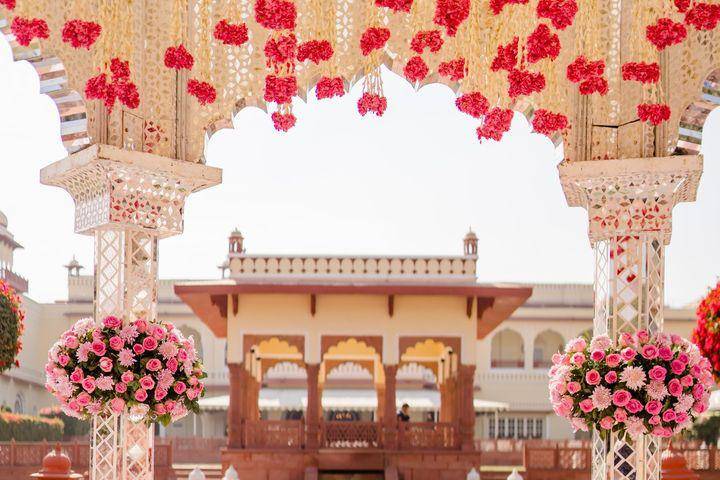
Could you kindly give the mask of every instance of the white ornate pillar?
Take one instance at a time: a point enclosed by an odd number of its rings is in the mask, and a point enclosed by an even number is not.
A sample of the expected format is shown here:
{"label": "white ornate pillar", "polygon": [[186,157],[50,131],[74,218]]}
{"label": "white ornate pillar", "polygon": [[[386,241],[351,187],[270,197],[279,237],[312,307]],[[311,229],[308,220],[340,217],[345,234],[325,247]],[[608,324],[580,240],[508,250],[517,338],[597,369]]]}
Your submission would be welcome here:
{"label": "white ornate pillar", "polygon": [[[73,198],[76,206],[75,231],[95,237],[95,279],[94,308],[96,322],[111,314],[127,322],[141,318],[156,321],[158,272],[157,267],[159,239],[182,233],[185,198],[191,193],[221,183],[221,170],[208,166],[175,160],[147,153],[125,150],[105,145],[93,145],[41,170],[41,183],[64,188]],[[126,412],[121,415],[101,415],[93,419],[90,480],[153,480],[153,429]]]}
{"label": "white ornate pillar", "polygon": [[[561,182],[569,205],[586,208],[589,216],[589,237],[595,252],[595,302],[594,335],[607,334],[615,340],[623,332],[635,332],[642,329],[654,332],[663,330],[664,278],[664,250],[670,240],[672,225],[672,209],[677,203],[694,201],[702,169],[702,158],[698,156],[674,156],[676,157],[589,161],[563,164],[559,166]],[[661,473],[660,440],[647,434],[631,444],[622,441],[613,433],[607,443],[594,430],[592,446],[592,480],[658,480]]]}

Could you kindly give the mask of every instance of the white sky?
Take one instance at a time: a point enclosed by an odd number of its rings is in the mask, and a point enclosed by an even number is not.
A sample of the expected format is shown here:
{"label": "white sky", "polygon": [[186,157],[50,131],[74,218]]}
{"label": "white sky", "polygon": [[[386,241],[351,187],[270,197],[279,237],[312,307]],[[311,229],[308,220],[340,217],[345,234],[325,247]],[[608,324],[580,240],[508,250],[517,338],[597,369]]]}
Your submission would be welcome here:
{"label": "white sky", "polygon": [[[526,120],[516,114],[511,132],[500,142],[479,143],[474,135],[475,121],[455,110],[452,91],[436,84],[415,93],[406,82],[387,72],[384,77],[389,109],[383,118],[360,117],[355,108],[360,86],[340,100],[296,104],[297,127],[287,134],[276,133],[267,114],[255,109],[245,109],[236,119],[236,129],[219,132],[208,146],[208,164],[223,168],[224,184],[191,196],[186,206],[185,234],[160,242],[160,272],[162,278],[217,278],[217,266],[225,256],[227,235],[236,226],[242,230],[250,253],[461,254],[461,240],[470,224],[479,236],[479,280],[483,282],[592,282],[593,260],[586,234],[587,222],[585,210],[567,208],[555,167],[560,157],[547,138],[530,133]],[[66,155],[60,141],[58,115],[50,99],[38,94],[38,82],[30,65],[12,62],[7,44],[0,38],[0,208],[9,218],[9,228],[26,248],[17,252],[15,270],[30,279],[31,297],[45,302],[67,297],[64,265],[74,253],[91,274],[92,239],[73,233],[74,206],[67,192],[39,184],[39,169]],[[720,269],[720,112],[714,111],[706,124],[704,142],[705,170],[696,204],[684,204],[675,208],[673,241],[667,252],[666,299],[669,304],[685,304],[698,298],[716,281]]]}

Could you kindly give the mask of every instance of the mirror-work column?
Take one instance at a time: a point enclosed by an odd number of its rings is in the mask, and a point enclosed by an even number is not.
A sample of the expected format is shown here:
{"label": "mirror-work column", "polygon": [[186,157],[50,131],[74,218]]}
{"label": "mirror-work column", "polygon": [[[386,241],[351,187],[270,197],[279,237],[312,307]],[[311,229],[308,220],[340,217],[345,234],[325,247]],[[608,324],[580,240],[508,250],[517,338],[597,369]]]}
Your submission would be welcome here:
{"label": "mirror-work column", "polygon": [[[182,233],[185,200],[189,194],[221,182],[220,169],[170,159],[151,154],[125,150],[105,145],[93,145],[41,170],[41,183],[60,187],[69,192],[75,202],[75,232],[95,236],[94,297],[95,320],[99,322],[110,314],[128,322],[141,318],[151,321],[157,321],[158,255],[158,240]],[[100,414],[93,421],[90,480],[153,480],[153,428],[144,422],[145,411],[134,409],[121,415]]]}
{"label": "mirror-work column", "polygon": [[[670,241],[672,226],[672,210],[677,203],[694,201],[702,169],[702,158],[698,156],[677,156],[675,157],[593,161],[561,164],[559,168],[562,185],[569,205],[586,208],[589,218],[589,237],[595,253],[595,298],[594,335],[606,334],[616,341],[623,332],[633,333],[643,329],[653,333],[663,330],[664,280],[665,247]],[[622,441],[613,433],[607,442],[594,431],[592,445],[592,480],[656,480],[660,478],[661,466],[660,440],[647,434],[631,444]]]}

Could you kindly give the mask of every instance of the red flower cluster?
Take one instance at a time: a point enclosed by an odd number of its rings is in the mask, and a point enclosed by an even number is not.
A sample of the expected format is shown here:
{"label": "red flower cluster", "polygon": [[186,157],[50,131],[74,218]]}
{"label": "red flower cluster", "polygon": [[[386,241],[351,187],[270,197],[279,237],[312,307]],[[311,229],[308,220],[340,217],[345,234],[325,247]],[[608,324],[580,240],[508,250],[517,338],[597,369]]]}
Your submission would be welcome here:
{"label": "red flower cluster", "polygon": [[687,37],[687,28],[681,23],[675,22],[669,18],[661,18],[653,25],[646,26],[646,38],[659,50],[663,50],[668,47],[682,42]]}
{"label": "red flower cluster", "polygon": [[494,71],[505,70],[509,72],[517,65],[518,59],[518,48],[519,38],[515,36],[512,41],[506,45],[498,45],[497,50],[497,55],[493,60],[490,69]]}
{"label": "red flower cluster", "polygon": [[297,94],[298,89],[296,76],[291,76],[281,77],[273,75],[268,75],[265,79],[265,86],[264,99],[268,102],[274,102],[280,104],[291,102],[293,96]]}
{"label": "red flower cluster", "polygon": [[389,29],[380,27],[368,27],[363,33],[360,40],[360,47],[363,55],[366,56],[376,49],[382,49],[389,39],[391,33]]}
{"label": "red flower cluster", "polygon": [[249,40],[248,34],[248,27],[244,24],[231,24],[225,18],[216,24],[214,31],[214,38],[227,45],[240,46]]}
{"label": "red flower cluster", "polygon": [[441,48],[444,41],[439,30],[431,30],[427,31],[420,31],[416,33],[411,42],[411,49],[417,53],[422,54],[426,48],[429,48],[431,52],[438,52]]}
{"label": "red flower cluster", "polygon": [[256,0],[255,5],[255,18],[258,23],[266,29],[277,30],[293,30],[295,27],[297,15],[296,7],[294,2],[286,0]]}
{"label": "red flower cluster", "polygon": [[578,6],[575,0],[539,0],[536,11],[538,18],[546,18],[550,20],[555,28],[559,30],[563,30],[574,23],[574,18],[578,11]]}
{"label": "red flower cluster", "polygon": [[297,57],[299,61],[304,61],[309,59],[313,63],[317,64],[322,61],[326,61],[330,59],[334,52],[331,43],[327,40],[310,40],[299,45]]}
{"label": "red flower cluster", "polygon": [[677,9],[680,13],[683,13],[687,11],[690,6],[691,0],[674,0],[674,3]]}
{"label": "red flower cluster", "polygon": [[720,282],[699,304],[696,310],[697,323],[692,335],[692,340],[698,347],[703,356],[709,359],[712,365],[713,373],[715,380],[720,382]]}
{"label": "red flower cluster", "polygon": [[365,92],[358,101],[357,105],[359,113],[364,116],[369,112],[371,112],[378,116],[382,116],[387,108],[387,99],[383,96],[373,93]]}
{"label": "red flower cluster", "polygon": [[435,24],[445,27],[447,35],[451,36],[455,36],[460,25],[468,18],[470,10],[470,0],[437,0],[436,7],[433,20]]}
{"label": "red flower cluster", "polygon": [[282,35],[276,38],[268,38],[264,48],[264,52],[268,62],[268,66],[273,65],[280,65],[294,62],[294,60],[297,54],[297,41],[294,34],[290,34],[288,35]]}
{"label": "red flower cluster", "polygon": [[0,5],[2,5],[6,7],[7,9],[12,10],[15,8],[16,4],[16,0],[0,0]]}
{"label": "red flower cluster", "polygon": [[479,140],[490,139],[497,141],[501,140],[505,132],[509,131],[510,129],[513,116],[513,111],[509,109],[503,109],[499,107],[495,107],[486,114],[483,125],[476,130],[478,138]]}
{"label": "red flower cluster", "polygon": [[95,42],[101,33],[102,29],[100,25],[94,22],[81,20],[77,19],[73,19],[66,22],[63,27],[62,32],[62,42],[69,43],[74,48],[84,48],[89,49]]}
{"label": "red flower cluster", "polygon": [[458,81],[465,77],[465,59],[461,57],[459,58],[445,62],[441,62],[438,68],[438,73],[442,76],[450,78],[453,81]]}
{"label": "red flower cluster", "polygon": [[562,114],[556,114],[544,109],[539,109],[535,111],[532,121],[533,130],[538,133],[550,136],[551,133],[567,128],[568,124],[568,120],[566,116]]}
{"label": "red flower cluster", "polygon": [[186,49],[182,43],[178,47],[168,47],[165,52],[164,63],[166,67],[178,70],[183,69],[191,70],[194,64],[194,58]]}
{"label": "red flower cluster", "polygon": [[607,94],[609,87],[607,81],[603,76],[605,68],[605,64],[604,60],[589,61],[587,58],[581,55],[574,60],[567,68],[566,75],[569,80],[574,83],[580,83],[579,89],[581,94],[585,95],[589,95],[593,93]]}
{"label": "red flower cluster", "polygon": [[527,43],[527,59],[529,63],[535,63],[540,60],[546,58],[553,60],[557,58],[560,52],[560,40],[557,34],[551,33],[550,28],[545,24],[541,24],[528,36]]}
{"label": "red flower cluster", "polygon": [[643,83],[658,83],[660,76],[660,71],[658,63],[633,62],[629,62],[622,65],[622,74],[623,80],[630,81],[637,81]]}
{"label": "red flower cluster", "polygon": [[385,7],[390,9],[396,12],[410,12],[413,0],[375,0],[375,5],[379,7]]}
{"label": "red flower cluster", "polygon": [[34,38],[45,39],[49,38],[49,29],[47,24],[44,20],[36,18],[30,19],[19,17],[15,17],[11,25],[11,31],[15,36],[18,43],[23,46],[28,46]]}
{"label": "red flower cluster", "polygon": [[508,75],[509,86],[508,95],[512,98],[522,95],[528,95],[542,91],[545,87],[546,83],[545,76],[541,73],[535,73],[515,68],[510,71]]}
{"label": "red flower cluster", "polygon": [[276,111],[271,116],[274,126],[276,130],[286,132],[296,125],[296,117],[292,113],[282,114]]}
{"label": "red flower cluster", "polygon": [[111,78],[109,83],[107,79],[107,75],[103,73],[89,79],[86,84],[85,93],[87,99],[93,99],[102,100],[111,113],[117,99],[126,107],[133,109],[139,107],[139,93],[136,85],[130,81],[130,75],[129,62],[120,60],[119,58],[113,58],[110,64]]}
{"label": "red flower cluster", "polygon": [[420,56],[416,55],[411,58],[407,63],[404,68],[404,74],[407,79],[411,82],[421,81],[421,80],[425,79],[429,72],[429,68],[424,61]]}
{"label": "red flower cluster", "polygon": [[720,4],[699,3],[695,3],[693,7],[685,13],[685,23],[693,26],[697,30],[713,30],[720,21]]}
{"label": "red flower cluster", "polygon": [[190,95],[195,96],[200,104],[203,105],[211,104],[215,102],[217,95],[215,88],[207,82],[201,81],[194,79],[190,79],[187,84],[187,91]]}
{"label": "red flower cluster", "polygon": [[478,118],[488,113],[489,107],[489,102],[485,96],[479,92],[471,92],[473,93],[464,94],[457,98],[455,102],[456,107],[462,112],[467,114],[473,117]]}
{"label": "red flower cluster", "polygon": [[316,86],[316,96],[318,100],[322,99],[331,98],[337,96],[343,96],[345,92],[343,80],[341,77],[321,77]]}
{"label": "red flower cluster", "polygon": [[653,125],[658,125],[670,119],[671,111],[668,105],[662,104],[641,104],[637,106],[637,113],[639,118],[643,121],[651,123]]}
{"label": "red flower cluster", "polygon": [[529,0],[490,0],[490,7],[492,11],[496,15],[500,14],[505,6],[509,4],[527,4]]}

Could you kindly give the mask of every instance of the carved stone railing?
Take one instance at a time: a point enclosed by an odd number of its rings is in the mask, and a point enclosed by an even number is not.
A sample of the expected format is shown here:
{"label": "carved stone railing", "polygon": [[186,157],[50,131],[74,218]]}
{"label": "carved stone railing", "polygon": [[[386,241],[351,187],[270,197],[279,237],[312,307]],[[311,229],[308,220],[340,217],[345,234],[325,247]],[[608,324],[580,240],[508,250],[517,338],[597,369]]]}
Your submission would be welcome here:
{"label": "carved stone railing", "polygon": [[0,271],[0,280],[3,280],[19,294],[27,293],[29,286],[28,280],[21,276],[6,268],[2,268]]}
{"label": "carved stone railing", "polygon": [[249,421],[244,424],[245,442],[246,448],[292,449],[301,449],[304,444],[305,429],[304,422],[300,420],[281,420],[277,421],[267,420],[262,420],[258,421]]}
{"label": "carved stone railing", "polygon": [[381,447],[381,424],[377,422],[357,421],[349,421],[347,422],[323,422],[321,425],[321,444],[323,448],[357,448],[361,449],[366,448],[372,449]]}
{"label": "carved stone railing", "polygon": [[399,445],[402,450],[450,450],[459,448],[458,430],[455,424],[451,423],[419,422],[399,423]]}
{"label": "carved stone railing", "polygon": [[361,257],[327,256],[307,257],[230,254],[230,277],[296,276],[313,277],[351,276],[356,277],[402,277],[405,281],[417,276],[425,280],[435,277],[457,279],[463,278],[475,279],[476,267],[476,256],[462,257]]}

